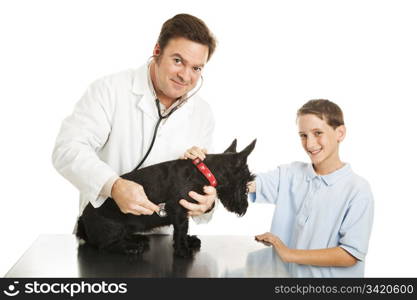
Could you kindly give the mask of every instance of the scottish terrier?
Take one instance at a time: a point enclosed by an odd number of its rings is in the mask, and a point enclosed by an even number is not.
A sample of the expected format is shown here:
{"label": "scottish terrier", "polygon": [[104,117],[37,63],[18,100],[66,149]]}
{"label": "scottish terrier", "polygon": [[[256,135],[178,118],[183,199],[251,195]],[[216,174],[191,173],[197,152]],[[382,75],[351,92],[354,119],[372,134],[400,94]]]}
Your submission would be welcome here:
{"label": "scottish terrier", "polygon": [[[149,248],[149,238],[144,235],[136,234],[157,227],[173,224],[174,228],[173,240],[174,254],[180,257],[191,257],[194,251],[200,249],[200,240],[195,236],[188,235],[188,219],[187,210],[178,203],[181,198],[196,204],[196,201],[187,195],[190,190],[204,195],[203,187],[208,184],[208,180],[195,165],[192,160],[183,160],[179,159],[153,165],[122,175],[122,178],[136,182],[142,185],[148,198],[156,204],[165,203],[166,216],[161,216],[155,213],[151,215],[136,215],[123,213],[112,198],[108,198],[99,208],[95,208],[89,203],[78,220],[77,237],[100,249],[112,252],[135,254],[140,254]],[[203,162],[211,171],[217,182],[217,195],[224,207],[229,211],[241,216],[245,214],[248,206],[247,195],[247,183],[256,177],[250,173],[247,164],[247,157],[254,150],[256,139],[241,152],[236,152],[236,138],[229,147],[222,154],[208,154]]]}

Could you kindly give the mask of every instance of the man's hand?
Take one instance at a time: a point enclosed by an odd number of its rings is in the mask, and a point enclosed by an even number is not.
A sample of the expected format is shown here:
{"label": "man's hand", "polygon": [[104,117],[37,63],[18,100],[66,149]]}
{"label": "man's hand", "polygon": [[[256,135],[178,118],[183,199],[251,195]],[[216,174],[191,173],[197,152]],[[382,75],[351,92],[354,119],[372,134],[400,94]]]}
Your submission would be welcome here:
{"label": "man's hand", "polygon": [[[214,205],[215,200],[217,197],[217,193],[215,188],[210,186],[205,186],[204,189],[205,196],[192,191],[189,192],[189,196],[198,202],[197,204],[189,202],[182,198],[179,203],[185,208],[188,209],[188,216],[198,216],[203,214],[212,209]],[[193,148],[188,149],[180,159],[194,159],[198,158],[202,160],[206,159],[207,150],[203,148],[200,148],[196,146],[191,147]]]}
{"label": "man's hand", "polygon": [[191,190],[188,195],[199,203],[193,203],[189,202],[182,198],[179,202],[184,208],[188,209],[188,216],[198,216],[203,214],[212,209],[214,205],[215,200],[217,197],[217,193],[215,188],[211,186],[204,186],[205,195],[201,195]]}
{"label": "man's hand", "polygon": [[193,146],[193,147],[187,150],[186,151],[180,158],[181,159],[193,159],[199,158],[202,160],[204,160],[206,156],[205,155],[207,154],[207,150],[203,148],[200,148],[196,146]]}
{"label": "man's hand", "polygon": [[132,181],[120,178],[115,181],[112,187],[111,195],[120,209],[124,213],[130,213],[136,215],[151,215],[155,212],[159,212],[159,207],[153,203],[148,199],[142,186]]}

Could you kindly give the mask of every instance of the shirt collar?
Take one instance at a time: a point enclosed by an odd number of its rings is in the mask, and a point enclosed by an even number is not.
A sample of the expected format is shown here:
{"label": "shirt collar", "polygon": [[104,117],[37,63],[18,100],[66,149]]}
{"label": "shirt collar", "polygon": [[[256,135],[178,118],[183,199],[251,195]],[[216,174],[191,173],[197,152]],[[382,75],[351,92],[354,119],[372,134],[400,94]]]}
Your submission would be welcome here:
{"label": "shirt collar", "polygon": [[[148,78],[148,69],[149,65],[147,63],[135,71],[133,78],[132,86],[131,91],[138,96],[137,107],[142,110],[146,113],[153,118],[158,118],[158,114],[157,109],[155,105],[155,99],[153,91],[149,85]],[[183,100],[179,99],[167,110],[161,103],[161,112],[164,111],[164,115],[168,113],[175,107],[181,105],[182,107],[178,110],[182,112],[180,113],[185,113],[189,115],[192,113],[194,105],[194,101],[189,101],[190,99]],[[174,114],[178,114],[177,112]]]}
{"label": "shirt collar", "polygon": [[[156,94],[150,78],[149,72],[150,62],[147,63],[135,71],[135,73],[132,86],[132,92],[137,95],[144,95],[146,91],[147,92],[151,94],[154,98],[156,98]],[[187,101],[188,93],[179,98],[176,102],[182,102],[185,97],[185,102]]]}
{"label": "shirt collar", "polygon": [[326,185],[332,185],[338,181],[341,178],[351,173],[352,171],[350,164],[346,163],[343,167],[329,174],[324,175],[320,175],[316,173],[314,169],[312,163],[308,164],[307,177],[307,181],[309,181],[317,177],[321,179],[325,182]]}

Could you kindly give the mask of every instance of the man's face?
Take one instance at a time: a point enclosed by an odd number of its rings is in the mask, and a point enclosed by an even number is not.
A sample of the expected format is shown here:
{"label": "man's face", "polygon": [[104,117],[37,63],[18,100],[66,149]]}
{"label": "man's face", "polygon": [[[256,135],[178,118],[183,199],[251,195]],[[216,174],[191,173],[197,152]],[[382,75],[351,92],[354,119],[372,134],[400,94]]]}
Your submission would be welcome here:
{"label": "man's face", "polygon": [[155,71],[153,81],[154,86],[158,97],[164,97],[172,101],[184,95],[195,87],[201,75],[202,70],[208,59],[208,46],[197,43],[184,38],[176,38],[170,40],[164,49],[162,54],[158,44],[155,46],[154,53],[156,57]]}
{"label": "man's face", "polygon": [[299,133],[301,140],[302,146],[309,156],[312,162],[315,166],[319,166],[321,164],[333,163],[339,160],[338,149],[338,142],[342,141],[345,135],[345,126],[342,125],[334,129],[324,120],[322,120],[315,115],[311,114],[307,114],[299,117],[297,121],[298,125]]}

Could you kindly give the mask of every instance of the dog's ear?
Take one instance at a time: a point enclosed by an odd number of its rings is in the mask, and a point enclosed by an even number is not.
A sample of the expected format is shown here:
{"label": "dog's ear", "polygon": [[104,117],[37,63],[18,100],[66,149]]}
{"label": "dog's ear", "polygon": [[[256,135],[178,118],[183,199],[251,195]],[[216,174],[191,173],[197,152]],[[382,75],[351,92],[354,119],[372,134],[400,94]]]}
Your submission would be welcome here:
{"label": "dog's ear", "polygon": [[246,162],[246,160],[249,155],[253,150],[256,144],[256,139],[254,140],[243,150],[239,153],[239,156],[242,160],[243,158]]}
{"label": "dog's ear", "polygon": [[234,139],[232,143],[224,152],[224,153],[233,152],[231,153],[236,153],[237,139]]}

